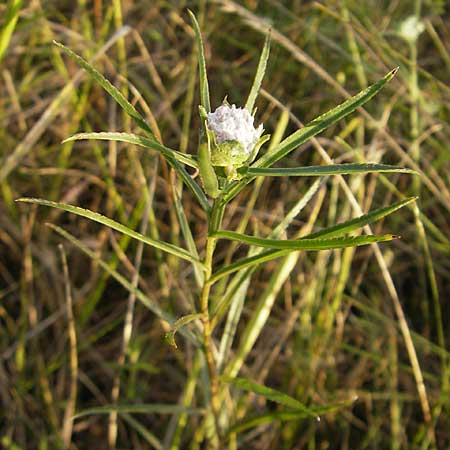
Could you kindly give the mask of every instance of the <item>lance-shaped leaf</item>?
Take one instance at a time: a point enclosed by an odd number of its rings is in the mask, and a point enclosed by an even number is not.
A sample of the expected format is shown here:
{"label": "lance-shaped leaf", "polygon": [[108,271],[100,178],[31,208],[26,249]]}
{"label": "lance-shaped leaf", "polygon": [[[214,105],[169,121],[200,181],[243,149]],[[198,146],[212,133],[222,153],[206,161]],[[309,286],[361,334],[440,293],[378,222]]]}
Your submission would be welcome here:
{"label": "lance-shaped leaf", "polygon": [[[294,245],[295,248],[271,249],[250,257],[244,258],[218,270],[211,276],[210,281],[212,283],[229,274],[240,270],[258,265],[263,263],[286,255],[293,251],[303,250],[308,251],[314,251],[352,247],[381,242],[389,241],[398,237],[387,233],[387,235],[374,235],[327,239],[311,239],[299,244]],[[219,235],[225,232],[221,231],[213,234],[213,236],[240,241],[244,243],[248,243],[252,245],[259,245],[252,240],[257,238],[250,237],[249,243],[244,241],[239,233],[227,232],[222,236]],[[228,233],[232,233],[230,236]]]}
{"label": "lance-shaped leaf", "polygon": [[238,378],[225,378],[222,380],[246,391],[249,391],[262,396],[269,400],[290,408],[296,411],[300,411],[318,420],[318,415],[312,410],[296,399],[284,393],[260,384],[249,379],[236,377]]}
{"label": "lance-shaped leaf", "polygon": [[321,250],[341,248],[352,246],[363,245],[377,241],[384,241],[391,240],[397,237],[391,234],[379,235],[359,236],[324,239],[313,239],[303,238],[291,240],[285,240],[261,238],[257,237],[225,230],[219,230],[214,233],[212,237],[237,241],[249,245],[275,249],[306,250]]}
{"label": "lance-shaped leaf", "polygon": [[151,139],[130,133],[118,132],[87,132],[83,133],[78,133],[63,140],[63,143],[78,140],[100,140],[117,141],[137,145],[157,151],[166,157],[173,157],[178,161],[191,167],[198,169],[198,164],[195,157],[169,148]]}
{"label": "lance-shaped leaf", "polygon": [[394,77],[398,70],[398,67],[390,72],[380,80],[326,113],[318,117],[304,127],[295,132],[255,162],[254,167],[268,167],[285,156],[300,145],[357,109],[368,101],[374,96]]}
{"label": "lance-shaped leaf", "polygon": [[197,44],[198,58],[199,67],[200,89],[200,94],[201,104],[205,109],[207,113],[211,112],[208,82],[206,68],[206,64],[204,54],[203,43],[200,28],[196,18],[192,11],[188,10],[189,15],[190,15],[194,30]]}
{"label": "lance-shaped leaf", "polygon": [[66,211],[89,219],[107,226],[110,228],[127,235],[142,242],[178,257],[192,262],[199,263],[201,262],[186,250],[172,244],[157,240],[152,239],[137,232],[113,220],[98,213],[72,205],[54,202],[42,199],[28,198],[22,198],[15,201],[38,204],[51,207]]}
{"label": "lance-shaped leaf", "polygon": [[101,86],[122,108],[126,113],[136,121],[140,128],[146,131],[150,136],[156,140],[156,138],[150,127],[140,113],[135,108],[112,83],[108,80],[90,64],[80,56],[59,42],[53,41],[54,44],[61,49],[81,67],[92,76],[92,78],[98,82]]}
{"label": "lance-shaped leaf", "polygon": [[304,237],[305,239],[326,238],[331,238],[341,236],[349,233],[361,228],[366,225],[376,221],[417,200],[417,197],[410,197],[383,208],[379,208],[361,216],[356,218],[310,234]]}
{"label": "lance-shaped leaf", "polygon": [[332,175],[360,174],[371,173],[403,173],[418,174],[413,170],[397,166],[367,163],[363,164],[356,164],[350,163],[348,164],[325,165],[317,166],[309,166],[289,168],[269,168],[251,167],[242,170],[247,176],[301,176],[308,177]]}
{"label": "lance-shaped leaf", "polygon": [[[299,420],[310,416],[302,411],[274,411],[272,412],[266,413],[254,416],[247,417],[234,424],[229,430],[230,433],[237,433],[245,431],[245,430],[276,421],[288,421]],[[350,406],[355,402],[356,398],[348,400],[324,406],[315,407],[309,407],[310,411],[316,413],[318,417],[325,414],[331,413],[343,408]]]}
{"label": "lance-shaped leaf", "polygon": [[[398,67],[390,72],[383,78],[331,110],[313,120],[304,127],[295,132],[285,139],[256,161],[252,166],[254,168],[264,168],[269,167],[292,151],[297,147],[354,111],[359,107],[363,105],[381,90],[393,77],[397,73]],[[250,175],[242,180],[231,185],[222,200],[225,204],[232,200],[242,189],[245,185],[252,181],[255,177]]]}
{"label": "lance-shaped leaf", "polygon": [[262,52],[261,53],[257,69],[253,83],[247,100],[245,106],[245,107],[252,115],[255,102],[260,89],[265,72],[270,51],[270,34],[267,34]]}
{"label": "lance-shaped leaf", "polygon": [[[137,122],[138,126],[146,132],[151,139],[156,139],[154,133],[144,119],[135,108],[123,95],[120,91],[116,88],[99,72],[84,59],[62,44],[55,41],[53,42],[69,56],[81,67],[87,71],[102,87],[122,108],[125,112]],[[196,197],[202,207],[205,211],[209,211],[210,207],[207,199],[202,190],[185,169],[172,155],[165,154],[166,158],[168,162],[180,176],[185,183]]]}
{"label": "lance-shaped leaf", "polygon": [[170,331],[166,333],[166,339],[169,344],[177,349],[177,345],[175,339],[175,335],[178,330],[193,321],[199,319],[203,317],[203,313],[194,313],[190,314],[180,317],[173,325]]}

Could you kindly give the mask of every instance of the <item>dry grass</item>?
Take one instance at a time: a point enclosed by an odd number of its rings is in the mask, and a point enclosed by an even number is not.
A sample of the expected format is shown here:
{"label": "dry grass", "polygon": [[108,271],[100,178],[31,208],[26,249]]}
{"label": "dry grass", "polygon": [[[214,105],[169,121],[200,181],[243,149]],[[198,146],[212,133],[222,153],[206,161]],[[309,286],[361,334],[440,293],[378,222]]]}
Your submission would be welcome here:
{"label": "dry grass", "polygon": [[[133,127],[113,101],[50,43],[59,40],[91,61],[142,111],[161,140],[171,147],[195,154],[198,140],[198,92],[193,34],[185,7],[204,12],[203,25],[213,108],[227,95],[230,103],[242,103],[250,86],[267,26],[272,27],[272,52],[256,116],[272,134],[285,111],[289,111],[288,133],[400,65],[399,75],[368,105],[292,153],[285,165],[378,161],[418,169],[421,177],[373,175],[329,178],[289,229],[289,236],[330,225],[411,195],[420,195],[417,207],[406,208],[373,226],[373,232],[393,231],[403,239],[383,246],[299,254],[296,260],[270,262],[253,275],[229,358],[244,356],[240,374],[285,392],[306,404],[325,405],[358,397],[357,401],[315,420],[269,420],[231,436],[229,448],[252,449],[434,449],[449,447],[449,360],[450,236],[449,77],[450,73],[448,13],[441,2],[424,2],[420,11],[407,1],[388,2],[362,1],[284,2],[273,0],[233,2],[134,1],[112,2],[10,2],[18,7],[18,23],[7,22],[6,5],[0,5],[1,47],[7,45],[1,63],[0,102],[1,181],[0,218],[0,400],[1,445],[9,449],[200,448],[202,417],[173,414],[118,414],[116,432],[107,415],[88,415],[72,421],[70,411],[109,404],[117,397],[119,403],[176,404],[201,408],[204,396],[202,362],[191,342],[178,336],[179,351],[169,347],[163,338],[168,326],[110,276],[116,270],[174,318],[190,312],[195,300],[195,278],[191,266],[85,220],[62,212],[13,202],[24,195],[62,201],[95,210],[154,238],[185,245],[175,206],[179,185],[169,167],[158,155],[118,143],[69,142],[61,145],[61,140],[78,131],[129,130]],[[256,182],[232,202],[224,226],[266,236],[313,183],[307,177]],[[231,399],[238,419],[265,412],[276,413],[276,405],[237,389]],[[247,355],[243,349],[246,330],[270,287],[273,298],[269,319]],[[187,191],[181,198],[196,244],[202,249],[207,234],[204,213]],[[400,24],[416,11],[426,27],[415,44],[408,44],[397,35]],[[90,258],[44,225],[48,222],[59,225],[77,237],[98,259]],[[218,247],[216,264],[231,257],[226,247]],[[66,274],[57,245],[63,243],[69,269]],[[225,323],[219,322],[214,338],[218,347]],[[214,297],[220,300],[227,286],[219,284]],[[99,258],[109,267],[109,272],[100,267]]]}

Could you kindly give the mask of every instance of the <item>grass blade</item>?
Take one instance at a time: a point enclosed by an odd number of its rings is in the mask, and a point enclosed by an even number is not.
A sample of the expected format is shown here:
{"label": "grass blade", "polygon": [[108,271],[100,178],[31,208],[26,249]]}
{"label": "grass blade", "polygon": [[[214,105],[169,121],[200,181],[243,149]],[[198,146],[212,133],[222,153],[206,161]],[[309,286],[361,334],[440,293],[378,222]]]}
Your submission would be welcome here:
{"label": "grass blade", "polygon": [[[106,272],[114,278],[121,285],[130,292],[134,293],[141,303],[156,315],[156,316],[172,325],[176,321],[171,314],[163,310],[159,305],[157,301],[151,298],[139,289],[135,287],[123,276],[114,269],[84,244],[72,235],[63,229],[53,224],[45,224],[73,244],[77,248],[98,264]],[[181,329],[179,333],[187,338],[193,343],[198,346],[200,343],[196,335],[185,329]]]}
{"label": "grass blade", "polygon": [[178,161],[191,167],[198,169],[198,164],[195,158],[191,155],[185,154],[169,148],[149,138],[130,133],[120,132],[87,132],[85,133],[78,133],[69,137],[64,139],[62,143],[79,140],[105,140],[122,142],[137,145],[157,151],[166,157],[172,157]]}
{"label": "grass blade", "polygon": [[231,231],[221,230],[214,233],[214,237],[231,240],[254,246],[275,249],[289,249],[293,251],[298,250],[323,250],[341,248],[368,244],[370,243],[391,240],[397,237],[391,234],[379,235],[359,236],[345,237],[326,239],[308,239],[307,237],[298,239],[290,240],[269,239],[256,237]]}
{"label": "grass blade", "polygon": [[77,413],[74,417],[75,419],[89,415],[98,414],[108,414],[112,411],[116,411],[120,414],[125,413],[154,414],[177,414],[182,413],[196,415],[201,415],[205,412],[201,409],[187,408],[180,405],[162,404],[154,404],[141,404],[119,405],[108,405],[87,409]]}
{"label": "grass blade", "polygon": [[224,381],[232,384],[243,390],[255,393],[255,394],[260,395],[271,401],[304,413],[309,416],[317,419],[318,417],[316,413],[294,398],[282,392],[257,383],[249,379],[237,377],[235,378],[224,378]]}
{"label": "grass blade", "polygon": [[369,163],[363,164],[355,164],[351,163],[349,164],[326,165],[316,166],[299,167],[289,168],[269,168],[251,167],[246,171],[246,175],[253,176],[312,176],[339,175],[353,174],[376,173],[380,172],[385,173],[403,173],[418,174],[413,170],[397,166],[378,164],[373,164]]}
{"label": "grass blade", "polygon": [[136,121],[140,128],[146,131],[150,136],[156,140],[154,133],[139,112],[135,108],[112,83],[108,80],[90,64],[80,56],[62,44],[56,41],[52,42],[61,49],[91,76],[94,80],[98,82],[101,86],[121,107],[126,113]]}
{"label": "grass blade", "polygon": [[397,67],[380,80],[357,94],[338,106],[318,117],[308,124],[285,139],[271,151],[262,156],[254,165],[254,167],[268,167],[285,156],[300,145],[354,111],[359,107],[363,105],[379,92],[395,75],[398,69]]}
{"label": "grass blade", "polygon": [[72,205],[54,202],[42,199],[26,198],[22,198],[15,201],[37,204],[44,206],[47,206],[63,210],[89,219],[107,226],[112,229],[129,236],[168,253],[191,262],[199,263],[200,261],[185,250],[172,244],[157,240],[152,239],[141,234],[113,220],[98,213]]}
{"label": "grass blade", "polygon": [[19,17],[19,13],[22,6],[23,0],[10,0],[7,7],[6,11],[4,13],[4,22],[3,27],[0,32],[0,63],[5,55],[15,28]]}
{"label": "grass blade", "polygon": [[270,51],[270,34],[267,34],[262,52],[261,53],[257,69],[253,83],[247,100],[245,106],[245,107],[252,115],[253,111],[255,102],[260,89],[265,72]]}
{"label": "grass blade", "polygon": [[[380,235],[376,236],[372,235],[351,237],[342,239],[339,238],[318,240],[312,239],[308,241],[311,243],[310,247],[306,244],[302,250],[309,251],[316,251],[328,249],[334,249],[359,246],[373,243],[389,241],[397,237],[393,235],[388,234],[386,235]],[[218,270],[211,276],[210,281],[215,282],[219,279],[231,273],[263,263],[286,255],[298,249],[271,249],[253,256],[241,259],[229,265]],[[225,238],[230,239],[230,237]],[[235,240],[240,240],[236,238]]]}
{"label": "grass blade", "polygon": [[197,20],[195,16],[192,11],[188,10],[193,26],[195,34],[197,46],[198,54],[199,71],[200,85],[200,94],[201,104],[205,109],[207,113],[211,112],[209,90],[206,68],[206,64],[204,54],[203,42],[199,25]]}

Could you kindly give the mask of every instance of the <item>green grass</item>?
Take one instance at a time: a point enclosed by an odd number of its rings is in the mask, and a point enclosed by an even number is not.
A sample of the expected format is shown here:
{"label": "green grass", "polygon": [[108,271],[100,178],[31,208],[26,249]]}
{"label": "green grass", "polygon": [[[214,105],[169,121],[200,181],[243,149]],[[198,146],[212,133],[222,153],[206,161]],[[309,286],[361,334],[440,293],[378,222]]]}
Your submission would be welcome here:
{"label": "green grass", "polygon": [[[0,161],[0,340],[0,443],[10,449],[142,449],[146,448],[201,449],[203,440],[215,445],[214,419],[204,411],[210,395],[199,314],[199,289],[205,282],[205,248],[208,214],[212,213],[196,173],[200,102],[214,110],[227,95],[230,103],[255,105],[257,120],[273,138],[260,152],[264,156],[226,195],[227,205],[212,266],[214,281],[209,300],[214,359],[223,377],[219,379],[223,446],[232,449],[385,449],[438,449],[450,447],[449,354],[450,243],[449,34],[443,2],[316,2],[280,1],[144,2],[94,2],[31,3],[12,1],[0,6]],[[348,116],[342,112],[328,123],[315,119],[376,82],[397,65],[400,71],[375,97]],[[104,76],[119,90],[120,107],[52,41],[61,42],[78,54]],[[360,247],[299,253],[304,241],[373,241],[382,236],[400,235],[402,239]],[[203,39],[208,79],[197,67],[198,46],[187,7],[196,13]],[[402,24],[411,15],[424,22],[422,34],[408,42],[398,34]],[[84,217],[58,209],[14,202],[21,197],[33,197]],[[271,31],[270,57],[259,59],[268,27]],[[257,66],[267,66],[259,97]],[[371,162],[391,173],[371,173]],[[176,330],[177,349],[167,343]],[[350,240],[344,232],[364,232]],[[87,219],[91,217],[125,235]],[[262,266],[250,265],[257,259],[266,261]],[[272,248],[280,237],[283,248]],[[402,167],[419,174],[400,173]]]}

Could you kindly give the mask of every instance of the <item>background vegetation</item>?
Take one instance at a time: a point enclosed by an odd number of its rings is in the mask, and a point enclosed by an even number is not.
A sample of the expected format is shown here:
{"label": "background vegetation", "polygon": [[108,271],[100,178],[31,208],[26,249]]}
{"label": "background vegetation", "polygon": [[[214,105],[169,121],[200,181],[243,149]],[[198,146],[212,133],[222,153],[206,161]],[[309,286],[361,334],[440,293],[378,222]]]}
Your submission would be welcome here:
{"label": "background vegetation", "polygon": [[[450,444],[449,394],[450,198],[449,104],[450,44],[449,14],[443,1],[286,1],[266,0],[194,2],[176,1],[12,1],[0,4],[0,184],[0,402],[0,445],[13,449],[103,449],[112,441],[120,449],[173,448],[201,448],[196,439],[201,417],[156,413],[119,415],[117,438],[107,415],[88,415],[71,422],[73,412],[111,403],[116,396],[121,404],[186,404],[202,407],[202,382],[193,346],[179,336],[177,351],[163,339],[169,327],[137,300],[128,347],[122,357],[124,319],[131,296],[111,275],[111,270],[122,275],[175,317],[186,314],[193,302],[194,280],[191,266],[79,217],[58,211],[14,202],[18,197],[29,196],[76,204],[104,214],[154,237],[184,245],[176,210],[175,175],[156,154],[116,143],[60,142],[77,131],[130,130],[131,124],[111,99],[51,43],[55,38],[92,61],[142,111],[164,144],[194,154],[198,140],[198,83],[193,34],[186,8],[194,9],[202,23],[213,109],[227,96],[230,103],[243,104],[250,87],[267,27],[272,27],[272,50],[256,117],[270,134],[285,124],[289,133],[400,65],[399,74],[368,105],[293,152],[285,165],[299,166],[335,162],[382,162],[417,169],[421,177],[372,175],[328,178],[289,230],[289,236],[339,222],[414,194],[421,198],[374,226],[374,231],[399,233],[403,239],[379,246],[301,254],[278,289],[268,322],[242,367],[241,374],[284,392],[307,404],[324,405],[346,401],[346,406],[316,419],[270,420],[239,431],[235,445],[247,449],[283,449],[448,448]],[[313,182],[307,178],[276,178],[252,185],[233,201],[225,220],[225,227],[265,236]],[[243,331],[280,266],[276,260],[254,274],[231,352],[239,350]],[[277,411],[277,406],[236,388],[232,399],[240,408],[236,418]],[[187,191],[181,196],[196,243],[201,247],[206,235],[204,213]],[[90,258],[45,226],[46,222],[62,226],[92,251]],[[221,261],[232,256],[219,250]]]}

